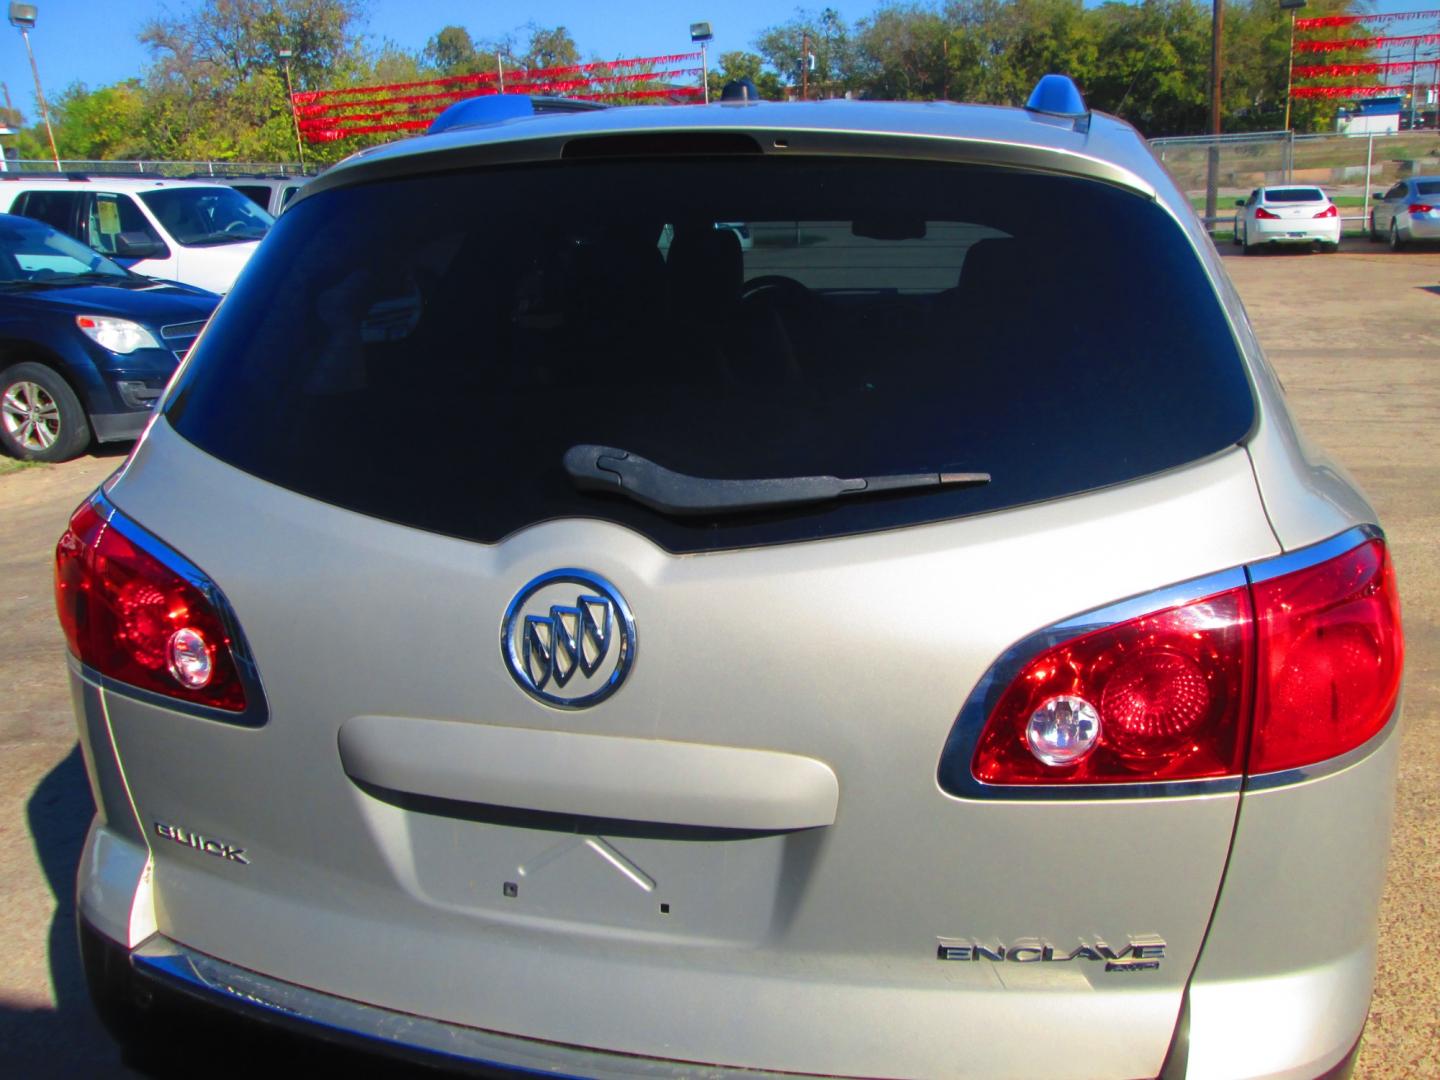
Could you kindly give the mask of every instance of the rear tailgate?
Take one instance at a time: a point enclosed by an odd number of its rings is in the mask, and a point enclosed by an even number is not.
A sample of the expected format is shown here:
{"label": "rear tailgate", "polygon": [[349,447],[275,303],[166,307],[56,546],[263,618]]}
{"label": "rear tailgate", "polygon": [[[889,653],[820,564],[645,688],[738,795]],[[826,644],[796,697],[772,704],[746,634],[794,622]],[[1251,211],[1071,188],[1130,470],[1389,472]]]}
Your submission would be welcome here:
{"label": "rear tailgate", "polygon": [[[153,839],[158,927],[183,944],[283,979],[394,1009],[562,1043],[692,1061],[842,1075],[955,1075],[1144,1076],[1159,1070],[1217,893],[1238,802],[1235,794],[1145,799],[963,800],[940,791],[938,756],[963,701],[1008,645],[1068,615],[1276,552],[1245,453],[1237,449],[1169,475],[1037,507],[835,540],[677,557],[611,522],[549,521],[487,546],[357,516],[240,473],[193,447],[161,421],[110,495],[121,510],[200,563],[228,596],[251,643],[269,702],[270,722],[253,731],[195,719],[111,693],[106,704],[141,818]],[[635,616],[634,668],[617,692],[586,710],[556,710],[521,691],[496,647],[506,606],[537,574],[579,566],[611,582]],[[941,962],[940,940],[1076,946],[1158,939],[1166,943],[1159,969],[1116,974],[1097,963]],[[643,789],[655,811],[620,821],[532,813],[533,761],[495,752],[554,739],[558,797],[569,779],[592,784],[600,818]],[[340,749],[347,730],[367,732],[381,777],[410,771],[409,794],[348,776]],[[211,857],[152,834],[163,823],[243,847],[248,863]],[[773,800],[745,781],[747,761],[797,788]],[[452,786],[416,796],[428,777],[466,775],[478,777],[469,799]],[[666,775],[652,751],[676,743],[694,776]],[[715,811],[702,828],[677,823],[695,815],[689,789],[710,793]],[[838,796],[831,825],[824,815],[823,774],[833,772]],[[601,736],[611,765],[599,777],[585,762]],[[1047,1035],[1018,1051],[1014,1034],[1040,1024]],[[782,812],[820,815],[798,829]]]}

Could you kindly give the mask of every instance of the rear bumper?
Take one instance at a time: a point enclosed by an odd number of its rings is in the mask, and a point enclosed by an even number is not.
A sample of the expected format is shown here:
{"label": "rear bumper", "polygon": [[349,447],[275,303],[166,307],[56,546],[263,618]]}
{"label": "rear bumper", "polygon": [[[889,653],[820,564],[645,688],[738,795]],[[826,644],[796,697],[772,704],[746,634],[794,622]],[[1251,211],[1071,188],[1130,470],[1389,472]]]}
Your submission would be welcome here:
{"label": "rear bumper", "polygon": [[1411,238],[1415,240],[1440,240],[1440,216],[1428,215],[1421,217],[1409,215],[1409,224],[1406,230]]}
{"label": "rear bumper", "polygon": [[[141,1003],[148,1009],[196,1007],[221,1013],[241,1022],[257,1022],[301,1036],[400,1061],[492,1076],[590,1077],[599,1080],[652,1077],[739,1080],[781,1077],[804,1080],[803,1074],[754,1071],[611,1054],[450,1024],[374,1007],[269,978],[187,948],[157,934],[132,951],[109,939],[81,916],[79,920],[80,952],[92,994],[108,1024],[124,1023],[129,1008]],[[1314,1080],[1344,1080],[1351,1075],[1359,1049],[1358,1037],[1341,1060]],[[1188,1024],[1182,1023],[1181,1046]]]}
{"label": "rear bumper", "polygon": [[1251,244],[1276,243],[1308,244],[1317,242],[1338,243],[1341,231],[1339,218],[1267,221],[1255,221],[1250,223],[1250,240]]}
{"label": "rear bumper", "polygon": [[715,1080],[780,1077],[803,1080],[803,1074],[747,1070],[605,1053],[441,1022],[363,1004],[270,978],[198,952],[156,934],[132,950],[105,937],[82,916],[79,920],[80,948],[88,982],[102,1014],[112,1025],[123,1012],[112,1007],[115,1003],[153,1007],[198,1006],[312,1038],[395,1059],[449,1070],[508,1076],[590,1077],[599,1080],[658,1077]]}

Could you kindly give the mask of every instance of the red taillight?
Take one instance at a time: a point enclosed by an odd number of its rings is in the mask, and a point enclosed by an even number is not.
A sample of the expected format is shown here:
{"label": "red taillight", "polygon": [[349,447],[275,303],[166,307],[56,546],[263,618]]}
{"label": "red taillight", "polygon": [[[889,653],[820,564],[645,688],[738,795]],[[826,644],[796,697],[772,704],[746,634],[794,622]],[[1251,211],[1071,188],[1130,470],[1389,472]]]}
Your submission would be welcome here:
{"label": "red taillight", "polygon": [[1270,212],[1262,208],[1257,207],[1255,214],[1256,219],[1279,220],[1279,215]]}
{"label": "red taillight", "polygon": [[1428,204],[1410,204],[1407,209],[1411,213],[1428,213],[1432,211],[1433,207]]}
{"label": "red taillight", "polygon": [[76,511],[56,549],[56,599],[59,618],[71,651],[86,665],[105,677],[171,697],[232,712],[246,710],[246,696],[233,658],[231,637],[218,611],[200,589],[105,519],[89,500]]}
{"label": "red taillight", "polygon": [[1333,218],[1338,216],[1338,211],[1335,205],[1331,205],[1313,215],[1316,218]]}
{"label": "red taillight", "polygon": [[1119,623],[1052,646],[1025,663],[991,711],[976,744],[971,764],[973,778],[988,785],[1051,785],[1168,782],[1281,771],[1329,759],[1360,746],[1382,729],[1395,708],[1401,678],[1403,643],[1394,573],[1383,541],[1374,538],[1315,565]]}
{"label": "red taillight", "polygon": [[1372,738],[1388,721],[1398,696],[1403,656],[1403,640],[1395,578],[1384,543],[1374,539],[1328,561],[1253,586],[1259,630],[1259,668],[1255,730],[1249,772],[1270,772],[1306,765],[1342,754]]}
{"label": "red taillight", "polygon": [[[992,784],[1127,783],[1212,777],[1239,773],[1243,763],[1245,723],[1249,715],[1249,673],[1253,627],[1249,592],[1242,587],[1115,625],[1053,647],[1028,662],[995,707],[977,745],[971,770],[978,780]],[[1099,716],[1099,734],[1089,752],[1073,764],[1046,765],[1031,748],[1031,720],[1055,698],[1083,699]]]}

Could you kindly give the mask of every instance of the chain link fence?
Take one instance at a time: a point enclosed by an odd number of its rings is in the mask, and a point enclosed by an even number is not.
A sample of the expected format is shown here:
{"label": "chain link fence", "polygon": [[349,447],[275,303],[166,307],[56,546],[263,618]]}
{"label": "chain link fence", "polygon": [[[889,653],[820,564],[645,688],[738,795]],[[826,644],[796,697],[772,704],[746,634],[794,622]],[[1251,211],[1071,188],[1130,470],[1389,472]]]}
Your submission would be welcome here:
{"label": "chain link fence", "polygon": [[1255,187],[1287,183],[1320,185],[1335,200],[1349,232],[1366,227],[1372,195],[1411,175],[1440,174],[1440,132],[1431,130],[1384,134],[1345,135],[1337,134],[1299,135],[1286,131],[1235,135],[1178,137],[1151,140],[1151,147],[1204,217],[1212,155],[1215,159],[1216,211],[1208,223],[1224,232],[1234,219],[1235,201],[1246,197]]}
{"label": "chain link fence", "polygon": [[60,159],[58,169],[55,160],[7,159],[4,163],[5,171],[30,174],[83,173],[87,174],[134,175],[181,178],[237,174],[274,176],[303,175],[307,170],[295,163],[217,161],[91,160]]}

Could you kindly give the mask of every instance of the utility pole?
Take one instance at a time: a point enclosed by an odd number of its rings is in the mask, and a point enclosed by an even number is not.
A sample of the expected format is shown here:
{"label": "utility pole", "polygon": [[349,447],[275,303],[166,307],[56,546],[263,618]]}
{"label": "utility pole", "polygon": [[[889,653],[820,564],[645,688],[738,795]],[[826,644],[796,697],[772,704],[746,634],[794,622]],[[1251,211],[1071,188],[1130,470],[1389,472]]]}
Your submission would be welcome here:
{"label": "utility pole", "polygon": [[1412,43],[1411,79],[1410,96],[1410,130],[1416,130],[1416,88],[1418,73],[1416,61],[1418,57],[1418,40]]}
{"label": "utility pole", "polygon": [[808,30],[804,30],[802,34],[801,66],[802,80],[802,101],[808,100],[808,85],[809,57],[810,53],[808,41]]}
{"label": "utility pole", "polygon": [[[1220,110],[1222,62],[1223,0],[1212,0],[1213,13],[1212,30],[1211,83],[1210,108],[1210,129],[1212,136],[1218,137],[1221,132],[1221,114]],[[1217,190],[1219,166],[1219,146],[1218,140],[1211,143],[1207,157],[1206,222],[1207,231],[1213,228],[1213,220],[1217,215]]]}
{"label": "utility pole", "polygon": [[1294,50],[1297,10],[1306,6],[1307,0],[1279,0],[1279,5],[1282,10],[1289,10],[1291,20],[1289,53],[1287,59],[1287,78],[1284,120],[1284,130],[1290,130],[1293,83]]}
{"label": "utility pole", "polygon": [[295,107],[293,87],[291,79],[291,68],[290,61],[293,54],[290,49],[285,48],[278,51],[279,58],[283,60],[284,64],[288,106],[291,113],[296,145],[301,167],[303,173],[306,167],[304,151]]}

